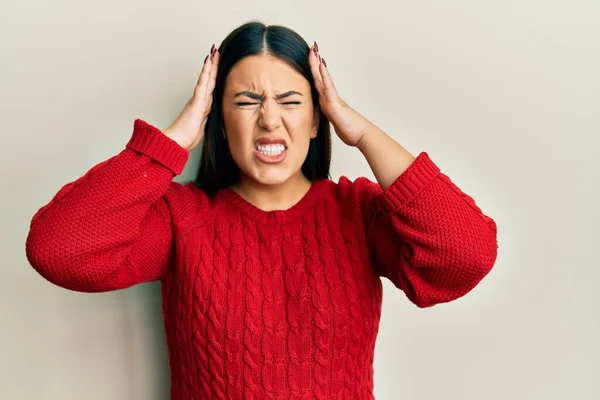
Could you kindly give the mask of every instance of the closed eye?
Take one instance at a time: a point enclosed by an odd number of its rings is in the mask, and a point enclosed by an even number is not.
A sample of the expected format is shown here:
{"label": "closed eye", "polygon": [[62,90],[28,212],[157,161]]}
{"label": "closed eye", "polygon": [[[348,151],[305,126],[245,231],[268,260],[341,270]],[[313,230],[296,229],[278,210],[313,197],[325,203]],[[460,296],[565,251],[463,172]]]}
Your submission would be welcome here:
{"label": "closed eye", "polygon": [[[238,106],[259,105],[261,103],[247,102],[236,102],[235,105]],[[291,102],[285,102],[281,104],[288,105],[298,105],[302,104],[302,103],[298,101],[295,101]]]}

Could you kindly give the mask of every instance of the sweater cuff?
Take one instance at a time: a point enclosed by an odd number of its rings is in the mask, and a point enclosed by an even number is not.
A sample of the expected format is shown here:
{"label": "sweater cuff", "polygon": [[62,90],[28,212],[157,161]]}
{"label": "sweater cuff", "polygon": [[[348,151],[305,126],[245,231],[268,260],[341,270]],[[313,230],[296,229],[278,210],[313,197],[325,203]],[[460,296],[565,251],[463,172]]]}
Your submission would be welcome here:
{"label": "sweater cuff", "polygon": [[189,151],[180,146],[179,144],[165,135],[162,131],[155,127],[140,119],[136,119],[134,123],[134,128],[132,136],[126,146],[127,148],[148,156],[172,171],[176,175],[181,174],[189,157]]}
{"label": "sweater cuff", "polygon": [[435,179],[440,172],[440,168],[431,160],[426,152],[421,152],[407,169],[387,188],[380,194],[380,202],[385,209],[390,212],[394,212],[398,210],[414,197],[431,182]]}

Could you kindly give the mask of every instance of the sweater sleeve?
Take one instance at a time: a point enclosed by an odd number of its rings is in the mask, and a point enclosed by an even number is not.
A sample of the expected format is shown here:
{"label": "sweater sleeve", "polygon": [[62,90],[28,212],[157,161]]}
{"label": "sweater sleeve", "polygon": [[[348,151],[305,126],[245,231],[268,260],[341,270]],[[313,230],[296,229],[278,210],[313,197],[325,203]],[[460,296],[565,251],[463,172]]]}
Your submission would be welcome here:
{"label": "sweater sleeve", "polygon": [[406,293],[407,297],[419,307],[428,307],[453,300],[463,296],[473,289],[489,272],[495,263],[497,255],[497,228],[493,219],[483,214],[472,198],[460,190],[438,167],[426,153],[422,151],[409,167],[393,184],[384,190],[378,185],[364,179],[358,184],[365,223],[368,247],[379,275],[387,278]]}
{"label": "sweater sleeve", "polygon": [[167,137],[158,129],[139,119],[134,122],[133,133],[125,149],[117,155],[95,166],[79,179],[62,187],[49,203],[37,211],[33,217],[26,243],[26,255],[33,268],[48,281],[68,289],[85,292],[99,292],[124,288],[140,283],[161,279],[168,270],[173,258],[172,227],[171,215],[165,195],[174,184],[173,177],[183,171],[189,152]]}

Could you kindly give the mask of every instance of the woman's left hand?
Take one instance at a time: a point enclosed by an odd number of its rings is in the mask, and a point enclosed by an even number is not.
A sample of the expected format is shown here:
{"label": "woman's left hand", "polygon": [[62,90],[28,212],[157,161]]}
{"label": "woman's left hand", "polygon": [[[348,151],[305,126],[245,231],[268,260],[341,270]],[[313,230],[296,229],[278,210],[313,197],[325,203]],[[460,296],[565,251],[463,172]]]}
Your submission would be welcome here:
{"label": "woman's left hand", "polygon": [[344,143],[351,146],[357,146],[360,142],[364,135],[370,122],[359,113],[348,105],[338,94],[324,59],[322,59],[318,52],[318,46],[315,41],[309,55],[309,62],[317,90],[319,94],[319,104],[322,111],[334,127],[337,134]]}

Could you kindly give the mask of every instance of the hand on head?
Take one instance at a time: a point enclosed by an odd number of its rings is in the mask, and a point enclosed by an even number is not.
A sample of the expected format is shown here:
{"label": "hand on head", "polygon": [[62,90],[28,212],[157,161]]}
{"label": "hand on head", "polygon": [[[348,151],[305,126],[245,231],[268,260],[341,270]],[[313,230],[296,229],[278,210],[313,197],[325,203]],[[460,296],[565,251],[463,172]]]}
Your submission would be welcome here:
{"label": "hand on head", "polygon": [[220,56],[219,52],[213,44],[209,55],[206,56],[197,84],[194,89],[193,94],[178,117],[165,131],[166,135],[188,150],[195,148],[202,139],[207,120],[210,113],[213,99],[213,91],[215,87],[217,73]]}

